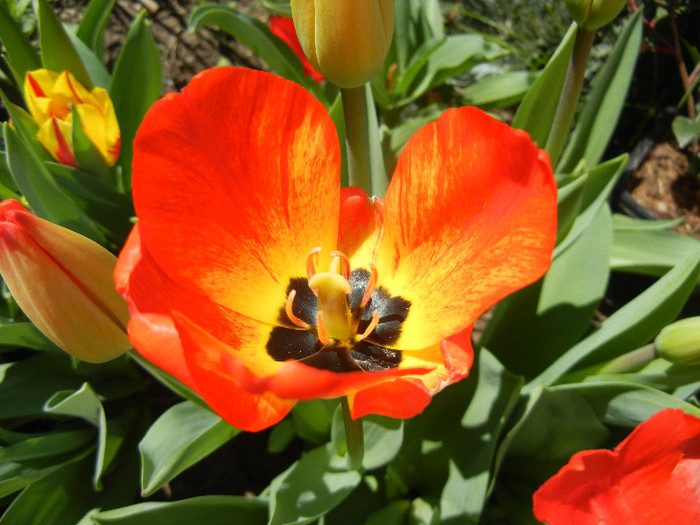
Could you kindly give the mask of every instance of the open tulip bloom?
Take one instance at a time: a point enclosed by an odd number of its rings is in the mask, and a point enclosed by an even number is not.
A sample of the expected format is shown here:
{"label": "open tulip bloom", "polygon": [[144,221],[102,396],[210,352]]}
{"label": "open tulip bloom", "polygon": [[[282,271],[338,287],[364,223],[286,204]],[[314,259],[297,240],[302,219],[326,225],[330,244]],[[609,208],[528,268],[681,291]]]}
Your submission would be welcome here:
{"label": "open tulip bloom", "polygon": [[472,108],[453,109],[417,132],[403,151],[385,199],[370,198],[358,188],[340,188],[340,151],[336,129],[323,106],[298,85],[263,72],[221,67],[198,74],[183,93],[168,95],[152,107],[136,135],[133,169],[133,192],[138,221],[120,256],[115,275],[118,288],[130,307],[129,335],[136,349],[146,358],[187,384],[227,421],[244,430],[261,430],[281,420],[298,400],[347,396],[353,418],[373,413],[406,419],[422,411],[436,392],[467,375],[472,364],[471,329],[475,320],[500,298],[542,276],[550,264],[556,229],[556,189],[548,157],[523,134]]}

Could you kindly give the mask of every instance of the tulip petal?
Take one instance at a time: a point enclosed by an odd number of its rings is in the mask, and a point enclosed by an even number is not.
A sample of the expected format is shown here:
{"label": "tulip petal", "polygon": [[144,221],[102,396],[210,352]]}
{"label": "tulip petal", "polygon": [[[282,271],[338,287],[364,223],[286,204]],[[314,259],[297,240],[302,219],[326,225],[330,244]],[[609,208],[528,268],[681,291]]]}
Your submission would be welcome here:
{"label": "tulip petal", "polygon": [[380,285],[385,286],[392,295],[400,295],[411,304],[399,338],[390,347],[405,350],[425,348],[469,326],[489,307],[506,295],[540,278],[550,264],[556,229],[556,188],[547,155],[536,147],[524,132],[514,130],[473,107],[447,110],[436,122],[424,127],[415,134],[403,151],[384,201],[383,232],[376,261]]}
{"label": "tulip petal", "polygon": [[700,522],[700,419],[686,414],[679,410],[664,409],[641,424],[613,451],[605,450],[582,451],[574,455],[566,466],[540,488],[533,496],[535,516],[551,525],[575,524],[580,525],[592,525],[602,523],[622,523],[634,525],[692,525]]}
{"label": "tulip petal", "polygon": [[182,94],[170,95],[155,104],[144,119],[135,142],[134,167],[134,196],[142,236],[151,254],[168,276],[190,289],[197,290],[226,307],[262,321],[276,323],[291,278],[305,275],[305,255],[317,245],[327,250],[335,249],[338,225],[339,149],[336,130],[322,105],[299,86],[264,72],[231,68],[219,68],[198,74]]}

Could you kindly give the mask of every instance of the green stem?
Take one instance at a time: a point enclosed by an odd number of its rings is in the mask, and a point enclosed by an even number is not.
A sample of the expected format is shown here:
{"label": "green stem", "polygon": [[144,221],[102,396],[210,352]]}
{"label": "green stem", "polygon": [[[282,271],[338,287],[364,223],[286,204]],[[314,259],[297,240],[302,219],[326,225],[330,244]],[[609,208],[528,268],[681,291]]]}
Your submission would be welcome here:
{"label": "green stem", "polygon": [[595,35],[595,30],[585,29],[578,26],[573,51],[571,56],[562,91],[545,149],[551,157],[552,165],[556,166],[569,132],[579,98],[585,74],[586,66]]}
{"label": "green stem", "polygon": [[370,148],[369,125],[364,85],[357,88],[342,88],[341,91],[346,131],[348,174],[349,185],[361,188],[371,195],[371,171]]}
{"label": "green stem", "polygon": [[361,418],[353,419],[351,415],[349,404],[347,397],[340,398],[343,415],[348,455],[348,468],[352,470],[358,470],[362,465],[364,453],[364,443],[363,426]]}

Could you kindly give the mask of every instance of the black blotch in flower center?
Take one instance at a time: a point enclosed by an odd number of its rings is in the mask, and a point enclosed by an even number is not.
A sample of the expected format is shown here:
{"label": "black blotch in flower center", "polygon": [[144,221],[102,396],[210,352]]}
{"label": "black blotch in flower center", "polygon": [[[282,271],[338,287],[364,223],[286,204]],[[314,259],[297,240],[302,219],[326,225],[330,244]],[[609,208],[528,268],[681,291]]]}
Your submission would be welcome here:
{"label": "black blotch in flower center", "polygon": [[385,348],[397,341],[411,305],[409,301],[399,296],[391,296],[386,288],[380,286],[376,288],[364,308],[360,308],[361,300],[370,278],[370,273],[362,268],[351,271],[349,282],[352,290],[349,296],[349,303],[353,321],[358,323],[357,333],[363,333],[369,325],[374,311],[378,312],[379,322],[370,335],[349,347],[342,343],[331,345],[324,345],[315,334],[316,321],[318,310],[316,297],[309,287],[306,278],[291,278],[285,293],[287,296],[292,290],[296,290],[296,295],[292,304],[292,311],[294,315],[312,327],[306,330],[297,326],[290,321],[283,304],[277,318],[279,325],[271,330],[266,346],[267,353],[278,362],[293,359],[313,367],[339,373],[362,370],[367,371],[380,371],[397,367],[402,359],[401,351]]}

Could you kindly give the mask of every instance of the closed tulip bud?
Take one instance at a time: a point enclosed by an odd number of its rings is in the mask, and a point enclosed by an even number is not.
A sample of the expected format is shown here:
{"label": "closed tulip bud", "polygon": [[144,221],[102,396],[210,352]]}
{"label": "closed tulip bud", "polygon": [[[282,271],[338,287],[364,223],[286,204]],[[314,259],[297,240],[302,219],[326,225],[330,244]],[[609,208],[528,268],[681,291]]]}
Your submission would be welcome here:
{"label": "closed tulip bud", "polygon": [[81,235],[37,217],[24,209],[19,202],[10,199],[0,203],[0,272],[15,300],[30,320],[54,343],[71,355],[90,362],[103,362],[127,352],[131,346],[125,330],[128,319],[127,305],[114,289],[113,272],[117,258],[101,246]]}
{"label": "closed tulip bud", "polygon": [[301,46],[315,70],[320,73],[333,83],[343,88],[353,88],[358,87],[370,80],[380,69],[389,48],[393,34],[394,12],[394,0],[291,0],[292,15]]}
{"label": "closed tulip bud", "polygon": [[586,29],[591,30],[597,29],[609,23],[620,13],[627,0],[566,0],[566,4],[569,12],[578,25]]}
{"label": "closed tulip bud", "polygon": [[39,127],[38,136],[40,142],[58,162],[76,167],[72,138],[73,116],[71,108],[75,108],[80,118],[85,134],[109,166],[113,166],[117,161],[120,150],[120,131],[112,102],[106,90],[97,87],[88,92],[69,72],[56,73],[45,69],[40,69],[27,73],[24,86],[25,96],[28,108]]}
{"label": "closed tulip bud", "polygon": [[700,364],[700,317],[693,317],[678,321],[663,328],[654,341],[655,349],[658,356],[674,363],[690,365],[696,364]]}

